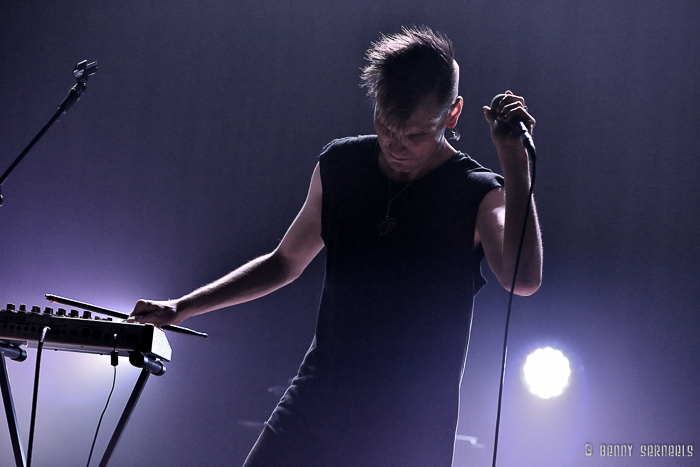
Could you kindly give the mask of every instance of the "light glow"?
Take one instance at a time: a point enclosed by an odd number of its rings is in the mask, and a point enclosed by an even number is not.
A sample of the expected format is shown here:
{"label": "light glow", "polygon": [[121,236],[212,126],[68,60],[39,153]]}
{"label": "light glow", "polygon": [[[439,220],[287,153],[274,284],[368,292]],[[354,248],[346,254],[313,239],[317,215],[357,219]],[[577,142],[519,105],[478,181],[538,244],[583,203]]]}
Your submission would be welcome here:
{"label": "light glow", "polygon": [[561,352],[550,347],[547,347],[536,350],[526,358],[526,362],[523,368],[524,374],[524,380],[529,390],[532,394],[544,399],[548,399],[560,396],[569,384],[569,379],[571,371],[568,359]]}

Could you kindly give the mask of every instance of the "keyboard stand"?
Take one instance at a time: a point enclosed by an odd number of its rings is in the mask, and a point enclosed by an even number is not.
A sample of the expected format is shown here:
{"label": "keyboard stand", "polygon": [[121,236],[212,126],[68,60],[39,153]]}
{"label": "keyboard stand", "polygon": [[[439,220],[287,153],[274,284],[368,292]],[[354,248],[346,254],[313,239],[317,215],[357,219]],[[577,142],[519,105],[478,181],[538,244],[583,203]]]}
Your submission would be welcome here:
{"label": "keyboard stand", "polygon": [[[129,359],[131,364],[142,369],[121,417],[115,429],[101,461],[98,467],[106,467],[134,410],[148,379],[151,374],[159,376],[165,373],[165,368],[161,362],[150,358],[139,352],[131,352]],[[5,360],[6,356],[18,361],[26,360],[26,352],[16,345],[0,340],[0,358],[2,369],[0,373],[0,387],[14,454],[16,467],[26,467],[26,457],[22,447],[18,425]]]}
{"label": "keyboard stand", "polygon": [[16,467],[26,467],[26,457],[22,447],[17,419],[5,360],[6,355],[11,358],[18,361],[23,361],[26,357],[26,352],[18,346],[8,343],[4,341],[0,341],[0,358],[2,369],[0,372],[0,386],[7,422],[12,444]]}

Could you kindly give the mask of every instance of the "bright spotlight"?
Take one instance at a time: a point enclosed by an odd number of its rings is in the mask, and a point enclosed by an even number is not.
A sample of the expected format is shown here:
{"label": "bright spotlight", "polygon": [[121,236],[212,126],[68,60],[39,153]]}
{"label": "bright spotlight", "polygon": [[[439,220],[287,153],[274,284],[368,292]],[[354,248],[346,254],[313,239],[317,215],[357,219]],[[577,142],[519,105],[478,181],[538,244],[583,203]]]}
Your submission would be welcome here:
{"label": "bright spotlight", "polygon": [[549,347],[536,350],[527,357],[523,370],[525,383],[532,394],[544,399],[549,399],[561,395],[568,385],[571,372],[568,359],[560,351]]}

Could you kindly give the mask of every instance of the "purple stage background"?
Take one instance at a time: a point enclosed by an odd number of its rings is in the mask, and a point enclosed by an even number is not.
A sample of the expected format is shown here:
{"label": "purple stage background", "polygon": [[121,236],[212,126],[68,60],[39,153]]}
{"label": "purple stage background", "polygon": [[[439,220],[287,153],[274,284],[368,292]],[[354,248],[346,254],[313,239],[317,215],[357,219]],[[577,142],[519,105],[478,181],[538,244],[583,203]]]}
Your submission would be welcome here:
{"label": "purple stage background", "polygon": [[[80,59],[100,63],[84,97],[53,127],[4,184],[0,221],[0,302],[44,306],[47,292],[129,312],[137,298],[171,298],[185,293],[274,248],[302,205],[319,150],[333,138],[373,132],[371,108],[358,82],[364,51],[380,32],[396,32],[402,24],[426,24],[453,37],[462,73],[460,94],[466,99],[457,147],[489,167],[499,168],[480,108],[506,88],[524,96],[538,122],[535,134],[539,155],[536,194],[545,244],[545,280],[539,293],[514,302],[499,450],[499,466],[692,466],[696,458],[639,458],[641,444],[700,444],[699,244],[700,112],[700,4],[695,0],[644,1],[431,1],[280,2],[32,1],[4,0],[0,6],[0,172],[4,171],[53,113],[74,82],[70,71]],[[209,333],[209,340],[169,334],[174,356],[164,376],[151,378],[109,466],[240,465],[312,339],[323,274],[322,254],[297,282],[262,300],[187,320],[184,325]],[[112,382],[108,357],[50,351],[43,359],[33,466],[85,466],[94,431]],[[454,466],[490,467],[507,296],[493,281],[477,298],[457,434],[479,438],[476,444],[457,440]],[[572,361],[572,387],[559,399],[540,400],[526,392],[519,375],[527,352],[540,345],[557,345]],[[7,361],[24,442],[28,437],[35,349],[25,363]],[[96,465],[139,373],[122,358],[115,391],[96,448]],[[599,445],[634,444],[633,458],[600,459]],[[0,466],[13,465],[4,415],[0,417]],[[593,457],[585,456],[585,443],[594,445]]]}

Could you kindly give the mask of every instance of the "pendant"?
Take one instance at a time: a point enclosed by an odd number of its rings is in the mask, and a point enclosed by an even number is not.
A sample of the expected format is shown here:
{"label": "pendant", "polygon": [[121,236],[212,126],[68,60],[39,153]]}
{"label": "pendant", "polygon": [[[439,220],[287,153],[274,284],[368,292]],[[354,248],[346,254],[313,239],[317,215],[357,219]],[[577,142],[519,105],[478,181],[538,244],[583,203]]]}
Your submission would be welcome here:
{"label": "pendant", "polygon": [[377,226],[377,228],[379,231],[380,236],[383,236],[393,231],[393,229],[396,225],[397,224],[395,219],[393,218],[387,217],[384,221]]}

